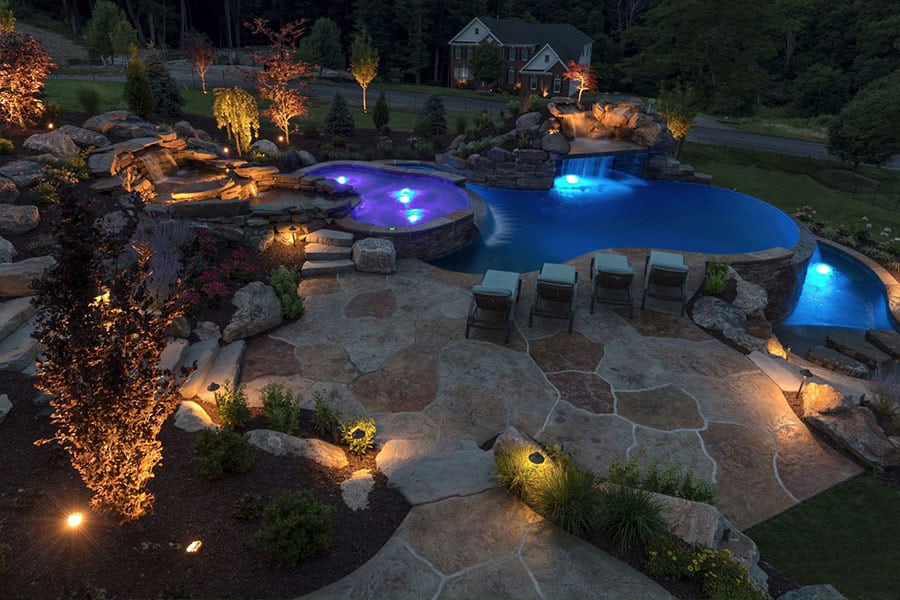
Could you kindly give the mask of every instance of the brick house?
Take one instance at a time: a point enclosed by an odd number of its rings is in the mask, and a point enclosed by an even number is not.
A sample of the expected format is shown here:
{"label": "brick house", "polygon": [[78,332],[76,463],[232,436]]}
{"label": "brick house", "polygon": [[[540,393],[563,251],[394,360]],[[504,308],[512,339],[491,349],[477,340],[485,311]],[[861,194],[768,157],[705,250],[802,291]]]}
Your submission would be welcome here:
{"label": "brick house", "polygon": [[450,40],[450,67],[449,71],[450,85],[466,85],[473,79],[469,65],[476,46],[486,40],[497,44],[504,63],[504,74],[499,81],[502,87],[508,89],[525,89],[543,96],[562,94],[571,96],[575,91],[575,82],[565,82],[563,77],[567,70],[566,65],[570,59],[580,64],[590,64],[593,40],[570,24],[533,24],[518,18],[502,18],[476,17]]}

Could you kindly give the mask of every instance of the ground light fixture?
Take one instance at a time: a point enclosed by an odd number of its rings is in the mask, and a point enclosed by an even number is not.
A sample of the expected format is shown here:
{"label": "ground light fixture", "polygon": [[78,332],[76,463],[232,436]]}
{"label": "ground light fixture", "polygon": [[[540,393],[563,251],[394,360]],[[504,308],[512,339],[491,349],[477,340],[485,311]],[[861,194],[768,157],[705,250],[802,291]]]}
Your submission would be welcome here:
{"label": "ground light fixture", "polygon": [[186,547],[186,553],[190,554],[194,554],[198,552],[202,545],[202,540],[194,540],[189,543]]}
{"label": "ground light fixture", "polygon": [[366,433],[363,429],[359,428],[357,428],[352,432],[351,437],[356,440],[359,440],[365,438],[366,434]]}
{"label": "ground light fixture", "polygon": [[798,397],[799,397],[806,382],[808,378],[815,376],[809,369],[803,369],[798,372],[802,377],[797,393]]}
{"label": "ground light fixture", "polygon": [[335,180],[340,184],[346,184],[348,181],[348,177],[342,175],[335,178]]}
{"label": "ground light fixture", "polygon": [[535,465],[539,465],[545,462],[545,458],[543,454],[538,451],[534,451],[536,452],[531,453],[528,458],[531,463]]}
{"label": "ground light fixture", "polygon": [[68,528],[73,529],[77,529],[83,524],[84,518],[82,512],[73,512],[68,514],[66,518],[66,524]]}

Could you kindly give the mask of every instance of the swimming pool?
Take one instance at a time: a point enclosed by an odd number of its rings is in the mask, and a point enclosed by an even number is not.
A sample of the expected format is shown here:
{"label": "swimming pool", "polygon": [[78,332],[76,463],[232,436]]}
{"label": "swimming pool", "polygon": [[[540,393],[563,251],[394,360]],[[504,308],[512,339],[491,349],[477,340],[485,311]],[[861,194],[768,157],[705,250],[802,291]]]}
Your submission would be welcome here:
{"label": "swimming pool", "polygon": [[562,262],[598,249],[613,247],[648,247],[672,250],[724,254],[753,252],[778,247],[791,248],[799,239],[799,229],[792,219],[774,206],[744,194],[713,186],[672,181],[648,181],[614,172],[605,176],[589,175],[574,178],[560,175],[553,189],[546,191],[508,190],[467,185],[485,200],[489,209],[480,237],[458,252],[433,262],[437,266],[457,271],[476,273],[491,269],[525,272],[539,269],[544,262]]}

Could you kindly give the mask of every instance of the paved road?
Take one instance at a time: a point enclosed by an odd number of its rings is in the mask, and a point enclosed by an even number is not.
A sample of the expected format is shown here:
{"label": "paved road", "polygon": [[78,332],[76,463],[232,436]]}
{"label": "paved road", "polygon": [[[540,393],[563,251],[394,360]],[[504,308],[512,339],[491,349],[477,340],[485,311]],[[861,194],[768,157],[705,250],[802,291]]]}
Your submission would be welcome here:
{"label": "paved road", "polygon": [[[836,160],[822,143],[744,132],[710,119],[698,118],[687,139],[696,142],[761,150],[795,156],[807,156],[816,159]],[[495,115],[501,110],[508,111],[509,96],[477,98],[464,98],[447,95],[444,100],[446,108],[452,112],[477,112],[483,110]],[[212,67],[207,75],[207,87],[218,87],[244,84],[247,80],[242,68],[224,65],[217,65]],[[350,104],[361,104],[362,96],[360,87],[354,82],[315,83],[313,90],[322,97],[330,97],[339,91]],[[389,103],[392,107],[416,110],[423,105],[429,94],[404,91],[388,91],[386,95]],[[179,84],[199,87],[199,81],[186,61],[173,61],[168,64],[170,72]],[[380,90],[376,84],[368,90],[367,100],[370,105],[374,104]],[[900,170],[900,156],[896,156],[884,166],[893,170]],[[95,75],[97,80],[124,80],[123,75]],[[60,76],[67,78],[80,78],[85,76]]]}

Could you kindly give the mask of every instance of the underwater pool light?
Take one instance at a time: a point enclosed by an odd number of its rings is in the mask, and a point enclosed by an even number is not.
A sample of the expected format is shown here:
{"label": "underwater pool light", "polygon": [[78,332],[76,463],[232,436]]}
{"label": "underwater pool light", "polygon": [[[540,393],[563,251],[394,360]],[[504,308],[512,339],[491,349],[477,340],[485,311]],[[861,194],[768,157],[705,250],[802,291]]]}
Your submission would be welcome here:
{"label": "underwater pool light", "polygon": [[815,266],[815,271],[819,274],[824,275],[828,275],[832,274],[833,268],[829,265],[824,263],[820,263]]}
{"label": "underwater pool light", "polygon": [[416,223],[420,221],[423,215],[422,209],[411,209],[406,211],[406,217],[408,222],[412,224]]}
{"label": "underwater pool light", "polygon": [[575,184],[579,183],[579,178],[578,176],[573,174],[568,174],[570,175],[565,175],[565,179],[566,183],[574,185]]}
{"label": "underwater pool light", "polygon": [[398,201],[404,204],[409,204],[412,200],[416,192],[408,188],[403,188],[394,194]]}
{"label": "underwater pool light", "polygon": [[346,184],[348,181],[348,177],[342,175],[335,178],[335,180],[340,184]]}

